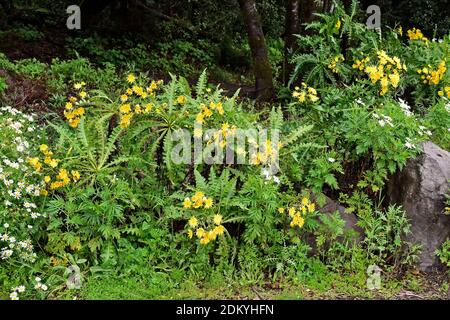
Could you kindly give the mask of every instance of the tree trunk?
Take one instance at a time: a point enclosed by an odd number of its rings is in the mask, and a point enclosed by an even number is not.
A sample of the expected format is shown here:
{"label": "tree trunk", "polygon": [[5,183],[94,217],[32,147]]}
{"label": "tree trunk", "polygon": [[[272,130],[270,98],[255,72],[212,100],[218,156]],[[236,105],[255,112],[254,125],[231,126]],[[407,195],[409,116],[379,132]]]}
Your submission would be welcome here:
{"label": "tree trunk", "polygon": [[293,70],[293,65],[289,62],[289,58],[298,46],[297,40],[294,34],[300,34],[300,18],[299,14],[300,10],[300,0],[288,0],[287,3],[285,25],[285,40],[284,57],[284,61],[283,80],[284,84],[288,83],[290,75]]}
{"label": "tree trunk", "polygon": [[[323,8],[319,6],[319,5],[318,1],[317,3],[313,0],[301,0],[300,3],[300,11],[301,23],[310,23],[317,19],[316,13],[322,12]],[[310,29],[306,31],[305,26],[301,27],[302,34],[310,35],[314,32]]]}
{"label": "tree trunk", "polygon": [[256,8],[255,0],[238,0],[240,5],[246,27],[253,60],[255,79],[255,86],[257,99],[261,101],[267,101],[274,97],[273,79],[272,72],[268,56],[268,52],[260,18]]}

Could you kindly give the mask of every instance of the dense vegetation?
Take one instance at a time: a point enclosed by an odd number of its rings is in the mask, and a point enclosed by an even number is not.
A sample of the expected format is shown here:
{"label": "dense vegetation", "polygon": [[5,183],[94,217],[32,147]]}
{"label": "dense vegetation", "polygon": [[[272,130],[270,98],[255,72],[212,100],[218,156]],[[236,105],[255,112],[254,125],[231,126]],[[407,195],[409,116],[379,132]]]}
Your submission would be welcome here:
{"label": "dense vegetation", "polygon": [[[402,289],[420,292],[426,284],[414,267],[420,247],[404,239],[411,229],[403,208],[384,202],[386,181],[396,171],[421,152],[420,142],[428,140],[450,151],[450,52],[449,17],[434,27],[432,17],[421,20],[422,25],[399,25],[405,18],[392,9],[380,29],[367,29],[364,3],[353,2],[264,0],[258,3],[256,15],[249,9],[254,1],[235,1],[134,1],[84,1],[86,27],[72,31],[65,30],[65,1],[35,1],[32,8],[20,1],[0,2],[6,24],[0,37],[0,123],[0,299],[111,298],[169,298],[266,296],[266,290],[284,288],[287,297],[315,297],[335,289],[337,295],[371,297],[394,296]],[[332,198],[358,217],[358,228],[348,228],[341,213],[321,210]],[[383,286],[377,291],[367,289],[368,267],[375,265],[383,270]],[[183,145],[199,142],[200,154],[188,149],[180,161],[173,161],[180,152],[179,132],[189,133]],[[447,241],[437,254],[444,265],[450,266],[450,246]],[[260,132],[267,129],[268,135],[247,135],[244,149],[236,141],[241,131]],[[448,279],[445,275],[436,292],[448,292]],[[220,154],[232,155],[232,162],[215,161]],[[430,9],[442,14],[445,1]],[[263,43],[253,40],[262,35]]]}

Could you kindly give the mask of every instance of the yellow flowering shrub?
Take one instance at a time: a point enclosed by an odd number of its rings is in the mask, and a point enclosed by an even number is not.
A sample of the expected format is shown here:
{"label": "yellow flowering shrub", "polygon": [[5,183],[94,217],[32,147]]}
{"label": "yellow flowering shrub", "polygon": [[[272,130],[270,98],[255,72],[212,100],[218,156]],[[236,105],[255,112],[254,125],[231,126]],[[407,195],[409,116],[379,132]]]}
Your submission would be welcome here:
{"label": "yellow flowering shrub", "polygon": [[396,56],[391,57],[383,50],[379,50],[375,61],[371,63],[371,59],[368,55],[362,59],[357,59],[352,66],[353,68],[363,72],[370,80],[372,84],[380,84],[380,95],[385,95],[391,87],[395,89],[399,86],[400,76],[404,71],[408,71],[406,65]]}
{"label": "yellow flowering shrub", "polygon": [[442,90],[438,91],[438,95],[442,97],[445,96],[447,96],[447,98],[450,98],[450,86],[445,86]]}
{"label": "yellow flowering shrub", "polygon": [[201,208],[208,209],[212,207],[213,205],[213,199],[211,198],[207,198],[202,191],[198,191],[190,198],[185,198],[183,202],[183,206],[186,210],[191,208],[196,209]]}
{"label": "yellow flowering shrub", "polygon": [[[127,82],[133,86],[127,88],[125,92],[120,95],[120,99],[121,103],[118,110],[120,117],[119,124],[121,128],[126,128],[130,126],[132,120],[135,115],[148,114],[153,110],[159,112],[161,108],[165,108],[164,104],[155,108],[155,98],[157,89],[163,84],[162,80],[155,81],[153,80],[145,85],[136,84],[139,79],[134,74],[129,74],[127,77]],[[181,104],[185,103],[185,97],[179,96],[175,102]]]}
{"label": "yellow flowering shrub", "polygon": [[345,61],[345,59],[343,55],[341,54],[332,59],[328,66],[329,69],[332,70],[333,73],[339,73],[339,68],[338,64]]}
{"label": "yellow flowering shrub", "polygon": [[306,85],[308,84],[302,82],[301,86],[303,87],[295,87],[292,96],[297,99],[298,102],[301,103],[311,102],[313,103],[318,101],[319,100],[316,89],[313,88]]}
{"label": "yellow flowering shrub", "polygon": [[303,197],[301,203],[297,207],[293,206],[286,209],[282,207],[278,209],[279,214],[283,214],[287,211],[290,222],[289,226],[293,228],[295,227],[302,228],[305,222],[307,215],[315,212],[315,204],[310,201],[307,197]]}
{"label": "yellow flowering shrub", "polygon": [[407,36],[408,36],[410,40],[420,40],[426,42],[428,42],[428,38],[424,36],[421,30],[416,28],[414,28],[407,31]]}
{"label": "yellow flowering shrub", "polygon": [[[52,173],[51,173],[59,164],[60,160],[53,158],[53,153],[47,145],[43,144],[39,148],[43,158],[42,160],[40,157],[32,157],[27,159],[28,164],[32,166],[36,172],[40,172],[45,171],[43,181],[45,188],[41,190],[41,194],[45,196],[48,195],[48,189],[53,190],[64,187],[64,186],[68,185],[71,181],[76,182],[81,179],[81,174],[76,170],[67,171],[67,169],[60,169],[56,172],[53,173],[53,178],[51,177]],[[44,167],[43,164],[47,165],[47,170],[43,170]]]}
{"label": "yellow flowering shrub", "polygon": [[417,73],[421,75],[421,78],[424,84],[434,85],[438,85],[443,78],[447,70],[446,65],[446,61],[441,61],[438,66],[437,69],[432,69],[431,65],[422,68],[417,70]]}

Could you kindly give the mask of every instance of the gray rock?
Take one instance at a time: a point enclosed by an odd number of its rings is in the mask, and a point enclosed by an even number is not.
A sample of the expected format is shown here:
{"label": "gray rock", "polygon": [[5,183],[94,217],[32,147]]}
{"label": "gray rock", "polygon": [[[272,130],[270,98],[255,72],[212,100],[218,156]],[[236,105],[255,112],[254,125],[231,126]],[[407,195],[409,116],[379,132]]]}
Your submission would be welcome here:
{"label": "gray rock", "polygon": [[450,168],[450,153],[440,148],[431,142],[422,143],[423,153],[414,159],[410,159],[402,170],[395,173],[390,179],[388,183],[387,193],[387,199],[392,203],[396,203],[402,205],[406,212],[411,224],[411,234],[407,240],[422,245],[421,253],[418,267],[423,271],[431,271],[439,266],[438,258],[435,256],[435,252],[450,235],[450,216],[444,214],[445,200],[445,194],[449,192]]}

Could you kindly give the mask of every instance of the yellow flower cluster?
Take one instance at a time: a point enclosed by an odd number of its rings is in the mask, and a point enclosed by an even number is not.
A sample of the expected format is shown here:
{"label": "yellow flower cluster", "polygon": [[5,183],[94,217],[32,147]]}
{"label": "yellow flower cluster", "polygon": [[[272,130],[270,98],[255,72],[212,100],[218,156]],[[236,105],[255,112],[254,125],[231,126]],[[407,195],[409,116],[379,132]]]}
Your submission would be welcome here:
{"label": "yellow flower cluster", "polygon": [[339,71],[338,67],[337,66],[338,63],[345,61],[345,59],[343,55],[341,54],[332,59],[332,60],[328,66],[329,69],[331,69],[333,73],[338,73]]}
{"label": "yellow flower cluster", "polygon": [[[200,110],[197,114],[195,120],[195,124],[200,125],[204,123],[205,122],[205,118],[209,118],[213,115],[213,111],[216,111],[218,114],[223,115],[224,111],[222,102],[218,102],[216,103],[212,101],[211,101],[209,105],[209,107],[203,103],[202,102],[199,106]],[[203,132],[201,128],[197,127],[195,128],[194,129],[194,137],[197,138],[201,138],[203,134]],[[223,148],[227,142],[221,141],[220,143]],[[216,138],[218,142],[218,139],[220,134],[219,132],[216,134]],[[208,142],[211,143],[211,141]]]}
{"label": "yellow flower cluster", "polygon": [[295,89],[292,96],[297,99],[299,103],[304,103],[308,101],[313,102],[313,103],[319,100],[316,89],[313,88],[308,86],[304,83],[302,83],[302,88],[297,87],[293,88]]}
{"label": "yellow flower cluster", "polygon": [[445,61],[441,61],[437,69],[435,70],[431,69],[431,66],[425,67],[421,69],[417,70],[418,74],[421,74],[421,78],[425,84],[434,85],[438,85],[439,83],[442,79],[447,69],[446,67],[446,63]]}
{"label": "yellow flower cluster", "polygon": [[[80,120],[80,119],[85,113],[85,109],[82,107],[75,107],[78,102],[78,98],[74,97],[69,97],[69,101],[65,104],[65,108],[64,115],[69,124],[72,128],[74,128],[78,127]],[[87,94],[83,89],[83,87],[87,84],[84,82],[74,83],[74,88],[78,90],[80,90],[79,95],[81,99],[86,98]]]}
{"label": "yellow flower cluster", "polygon": [[443,94],[447,95],[448,98],[450,98],[450,86],[445,86],[442,90],[438,91],[438,95],[442,97],[443,96],[445,95]]}
{"label": "yellow flower cluster", "polygon": [[209,107],[202,103],[199,105],[200,111],[201,112],[197,113],[195,122],[199,124],[205,123],[204,122],[205,117],[208,118],[212,116],[214,110],[218,112],[221,115],[225,114],[224,113],[222,102],[215,103],[211,101]]}
{"label": "yellow flower cluster", "polygon": [[207,198],[202,191],[198,191],[190,198],[188,197],[184,199],[183,203],[183,207],[187,209],[192,208],[196,209],[200,208],[204,207],[202,208],[208,209],[212,207],[213,203],[213,199],[211,198]]}
{"label": "yellow flower cluster", "polygon": [[[72,177],[73,182],[77,182],[81,176],[79,172],[73,169],[70,173],[65,169],[60,169],[56,176],[55,181],[52,182],[52,178],[47,174],[44,178],[44,183],[50,186],[51,191],[52,190],[66,186],[70,182]],[[46,144],[42,144],[39,149],[44,156],[43,164],[44,163],[52,168],[56,168],[59,164],[59,160],[52,158],[53,153]],[[31,166],[33,166],[37,173],[42,170],[42,165],[41,161],[39,157],[35,157],[33,158],[28,158],[27,161]],[[44,189],[41,192],[42,195],[47,195],[48,191]]]}
{"label": "yellow flower cluster", "polygon": [[[143,105],[138,104],[132,105],[129,101],[133,98],[134,94],[137,98],[145,99],[149,97],[154,97],[159,86],[163,84],[163,80],[156,81],[152,80],[150,84],[147,88],[134,84],[136,81],[136,77],[132,74],[127,75],[127,82],[134,85],[126,90],[126,92],[119,97],[122,103],[119,107],[120,118],[120,122],[119,124],[121,128],[126,128],[130,125],[132,118],[134,114],[148,114],[155,106],[151,103],[146,103]],[[183,100],[180,95],[177,99],[178,103]]]}
{"label": "yellow flower cluster", "polygon": [[50,189],[53,190],[63,187],[70,183],[71,179],[69,178],[72,177],[73,182],[77,182],[80,178],[80,174],[78,171],[72,170],[69,175],[69,172],[65,169],[60,169],[58,174],[56,177],[56,181],[52,182],[51,183],[51,179],[48,175],[44,178],[45,182],[50,184]]}
{"label": "yellow flower cluster", "polygon": [[[207,140],[207,144],[216,143],[222,150],[227,144],[227,139],[228,137],[232,137],[236,135],[237,129],[236,125],[231,126],[227,123],[223,123],[220,129],[214,132],[213,137]],[[201,129],[199,128],[195,128],[194,131],[194,137],[201,137],[202,133]]]}
{"label": "yellow flower cluster", "polygon": [[224,233],[226,229],[222,224],[222,216],[219,214],[215,214],[213,217],[213,225],[209,231],[206,227],[204,228],[199,225],[199,220],[195,216],[191,217],[188,221],[189,228],[187,232],[188,237],[191,238],[194,236],[194,231],[196,237],[200,239],[200,244],[205,245],[212,241],[216,240],[216,238]]}
{"label": "yellow flower cluster", "polygon": [[[54,168],[58,165],[59,161],[60,160],[54,159],[52,158],[53,154],[53,152],[49,150],[48,146],[44,144],[40,145],[40,150],[43,155],[44,155],[44,159],[43,162],[49,166],[53,168]],[[27,161],[31,166],[33,166],[36,172],[40,172],[42,168],[42,164],[38,156],[33,158],[28,158]]]}
{"label": "yellow flower cluster", "polygon": [[[252,155],[251,160],[251,164],[254,165],[267,164],[276,162],[279,152],[279,151],[282,147],[282,143],[280,141],[275,148],[272,145],[272,144],[271,140],[267,139],[265,142],[264,147],[259,151]],[[259,146],[258,145],[253,139],[250,139],[248,143],[252,144],[255,148]]]}
{"label": "yellow flower cluster", "polygon": [[[304,221],[305,216],[309,213],[313,213],[315,210],[315,204],[311,202],[310,202],[308,198],[304,197],[302,200],[300,207],[297,209],[294,207],[290,207],[288,210],[288,214],[291,219],[290,226],[293,227],[297,226],[300,228],[304,225],[305,219]],[[285,208],[279,208],[278,211],[279,213],[283,213],[285,212]]]}
{"label": "yellow flower cluster", "polygon": [[378,63],[367,65],[371,58],[367,57],[361,60],[356,60],[352,67],[359,70],[364,72],[370,79],[373,84],[380,83],[381,87],[380,94],[383,95],[387,93],[390,87],[397,88],[400,81],[400,73],[407,70],[406,65],[401,63],[401,61],[397,56],[392,57],[388,56],[385,51],[381,50],[377,52]]}
{"label": "yellow flower cluster", "polygon": [[428,42],[428,38],[424,36],[421,30],[419,29],[414,28],[407,31],[407,34],[410,40],[421,40],[425,42]]}

